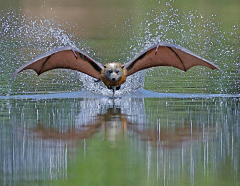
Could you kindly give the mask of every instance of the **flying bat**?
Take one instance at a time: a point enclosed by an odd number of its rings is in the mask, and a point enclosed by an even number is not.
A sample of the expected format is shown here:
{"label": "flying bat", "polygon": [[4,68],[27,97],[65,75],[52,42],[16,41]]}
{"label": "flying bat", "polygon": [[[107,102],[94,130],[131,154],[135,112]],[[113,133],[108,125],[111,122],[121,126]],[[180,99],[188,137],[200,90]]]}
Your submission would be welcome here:
{"label": "flying bat", "polygon": [[106,85],[108,89],[112,89],[114,94],[116,90],[119,90],[121,85],[125,82],[127,77],[141,70],[157,66],[170,66],[186,71],[190,68],[198,65],[205,66],[211,69],[217,69],[223,71],[216,65],[203,58],[202,58],[191,51],[183,47],[171,44],[164,42],[160,42],[155,44],[139,53],[137,56],[130,61],[124,64],[123,65],[117,62],[107,63],[109,64],[103,65],[96,61],[83,52],[77,48],[70,46],[61,47],[42,54],[37,57],[31,61],[25,64],[16,70],[11,77],[11,79],[15,77],[18,73],[24,70],[29,69],[33,69],[39,75],[47,71],[54,69],[60,68],[76,70],[86,74],[93,77],[97,79],[97,81],[102,81]]}

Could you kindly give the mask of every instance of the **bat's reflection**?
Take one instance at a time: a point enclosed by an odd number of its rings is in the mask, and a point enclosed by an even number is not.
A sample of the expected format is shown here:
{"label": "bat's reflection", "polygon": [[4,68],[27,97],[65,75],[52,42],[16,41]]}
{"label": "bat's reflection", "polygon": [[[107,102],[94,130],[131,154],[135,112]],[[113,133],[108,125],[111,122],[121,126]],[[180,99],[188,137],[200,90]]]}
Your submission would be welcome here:
{"label": "bat's reflection", "polygon": [[170,148],[178,147],[180,145],[191,143],[191,142],[205,140],[209,138],[209,134],[215,130],[212,128],[192,127],[192,125],[187,123],[180,124],[179,126],[171,127],[148,127],[147,124],[131,122],[128,118],[128,115],[121,112],[121,108],[111,107],[107,109],[105,113],[94,116],[90,122],[80,126],[82,128],[72,128],[67,130],[63,132],[52,128],[46,127],[42,124],[38,124],[35,129],[32,129],[36,137],[44,139],[54,139],[70,141],[75,141],[90,138],[95,134],[99,132],[103,132],[106,140],[114,140],[120,136],[124,136],[130,134],[132,134],[140,140],[143,141],[151,141],[153,146],[158,146]]}

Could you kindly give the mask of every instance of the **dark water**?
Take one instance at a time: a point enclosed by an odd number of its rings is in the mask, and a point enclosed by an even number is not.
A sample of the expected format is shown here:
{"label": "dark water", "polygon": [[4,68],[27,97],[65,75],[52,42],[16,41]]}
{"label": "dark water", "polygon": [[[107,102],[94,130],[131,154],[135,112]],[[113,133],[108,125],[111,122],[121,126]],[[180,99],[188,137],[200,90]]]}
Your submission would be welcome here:
{"label": "dark water", "polygon": [[[240,33],[238,20],[240,4],[235,1],[221,2],[212,0],[199,2],[187,1],[178,2],[170,1],[153,2],[149,1],[103,1],[78,1],[45,1],[40,3],[29,1],[1,2],[0,37],[1,45],[0,66],[0,185],[175,185],[225,185],[240,185],[240,143],[240,126],[239,57],[240,49],[239,40]],[[141,72],[130,77],[113,99],[112,92],[86,75],[68,70],[56,70],[48,72],[38,77],[35,73],[29,70],[17,75],[15,79],[9,80],[15,69],[40,54],[58,46],[71,45],[76,46],[100,62],[119,61],[123,63],[134,57],[138,52],[160,40],[183,46],[218,65],[225,72],[214,71],[201,67],[195,67],[185,73],[169,67],[156,68]]]}

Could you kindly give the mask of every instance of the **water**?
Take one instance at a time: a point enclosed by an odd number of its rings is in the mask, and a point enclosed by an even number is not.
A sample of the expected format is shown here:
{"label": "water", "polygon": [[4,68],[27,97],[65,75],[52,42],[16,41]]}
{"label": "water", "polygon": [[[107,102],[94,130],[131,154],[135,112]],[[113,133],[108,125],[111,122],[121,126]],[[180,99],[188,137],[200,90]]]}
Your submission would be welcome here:
{"label": "water", "polygon": [[[202,2],[205,7],[212,7],[212,10],[197,8],[203,6],[198,4],[192,5],[188,1],[184,5],[174,1],[148,2],[127,1],[120,4],[80,2],[70,1],[65,6],[65,1],[59,1],[63,6],[47,1],[42,4],[33,4],[29,2],[13,5],[16,9],[2,7],[0,23],[1,52],[0,57],[0,117],[0,185],[124,185],[175,185],[240,185],[239,158],[239,126],[240,122],[239,61],[240,48],[239,43],[239,23],[235,21],[239,11],[234,11],[240,4],[222,4],[218,2],[219,11],[230,10],[235,16],[229,18],[230,14],[212,13],[216,6],[210,6],[213,1]],[[93,78],[78,72],[66,70],[54,70],[38,76],[30,70],[21,73],[13,80],[9,80],[15,69],[40,54],[58,46],[71,45],[77,47],[103,64],[113,61],[127,62],[143,49],[161,40],[183,46],[218,65],[225,72],[214,71],[201,67],[194,67],[186,73],[169,67],[159,67],[140,72],[130,76],[114,99],[111,92],[101,83],[95,83]]]}
{"label": "water", "polygon": [[45,185],[51,184],[58,185],[64,180],[69,184],[80,183],[84,185],[100,183],[100,185],[109,184],[120,185],[124,182],[129,184],[152,185],[161,184],[172,185],[176,183],[188,185],[209,185],[213,184],[226,185],[238,185],[239,178],[239,98],[210,95],[202,95],[198,96],[165,94],[155,98],[149,97],[152,93],[141,90],[124,97],[110,99],[105,96],[84,95],[83,92],[75,93],[75,96],[70,96],[74,93],[68,93],[64,96],[47,97],[43,95],[2,100],[1,117],[1,131],[2,135],[1,146],[1,181],[3,185],[15,185],[20,182],[27,183],[47,181]]}

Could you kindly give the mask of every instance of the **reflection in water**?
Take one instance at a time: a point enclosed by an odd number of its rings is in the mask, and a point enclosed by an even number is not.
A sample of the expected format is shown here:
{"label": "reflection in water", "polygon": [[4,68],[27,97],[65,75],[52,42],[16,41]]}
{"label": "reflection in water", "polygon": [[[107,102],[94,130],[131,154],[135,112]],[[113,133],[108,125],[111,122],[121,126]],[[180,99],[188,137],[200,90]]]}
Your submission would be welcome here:
{"label": "reflection in water", "polygon": [[[146,163],[145,167],[147,172],[146,179],[160,184],[171,185],[177,182],[195,184],[205,177],[205,181],[211,180],[213,175],[218,179],[222,179],[221,176],[223,169],[230,169],[230,180],[237,184],[239,179],[239,149],[235,147],[239,146],[239,98],[186,99],[166,98],[159,99],[129,98],[118,98],[114,100],[109,98],[93,99],[81,99],[21,100],[7,100],[1,103],[1,141],[0,164],[1,184],[6,185],[12,185],[20,181],[35,181],[68,179],[68,161],[72,162],[77,153],[77,149],[88,153],[92,145],[85,140],[99,140],[99,134],[102,141],[110,141],[117,146],[119,141],[127,141],[129,151],[137,150],[141,161],[136,163]],[[134,157],[126,157],[127,159],[125,163],[134,160]],[[103,155],[108,157],[107,150]],[[131,170],[131,172],[140,170]]]}
{"label": "reflection in water", "polygon": [[183,125],[185,126],[171,128],[169,129],[162,129],[151,131],[137,131],[137,133],[141,135],[141,139],[155,142],[152,144],[159,146],[160,148],[165,147],[169,148],[173,148],[191,143],[195,141],[200,140],[207,141],[209,138],[209,133],[211,137],[211,132],[214,132],[214,129],[208,128],[207,129],[201,128],[193,128],[187,125],[188,126]]}
{"label": "reflection in water", "polygon": [[155,129],[150,130],[140,124],[136,123],[132,123],[127,119],[127,115],[121,113],[121,108],[116,108],[114,106],[106,109],[106,113],[100,114],[94,117],[89,123],[81,125],[81,128],[72,128],[65,131],[61,131],[47,127],[39,123],[35,128],[31,130],[38,138],[45,139],[56,139],[68,141],[79,140],[89,138],[96,133],[100,131],[105,131],[105,139],[108,140],[115,141],[118,134],[125,132],[132,132],[138,136],[144,141],[151,141],[155,142],[154,145],[159,145],[162,147],[166,147],[170,148],[179,146],[177,144],[182,144],[189,141],[190,143],[196,140],[207,140],[208,138],[209,132],[214,132],[214,128],[210,128],[205,129],[200,127],[196,128],[184,124],[180,127],[161,129],[161,126],[159,129]]}

